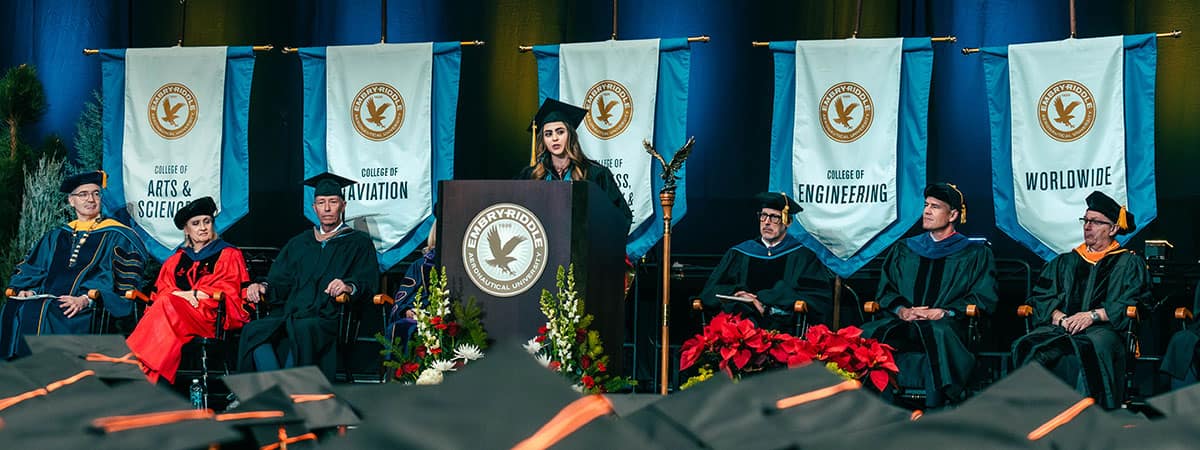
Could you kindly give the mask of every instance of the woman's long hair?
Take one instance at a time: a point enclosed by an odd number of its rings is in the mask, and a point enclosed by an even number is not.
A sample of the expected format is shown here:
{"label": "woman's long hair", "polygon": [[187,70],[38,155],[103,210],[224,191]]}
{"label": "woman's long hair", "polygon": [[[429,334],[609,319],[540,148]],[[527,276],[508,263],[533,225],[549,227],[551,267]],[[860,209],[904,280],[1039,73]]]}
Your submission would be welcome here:
{"label": "woman's long hair", "polygon": [[[571,164],[571,179],[577,181],[582,181],[586,179],[586,158],[579,143],[579,137],[575,129],[567,126],[569,144],[566,149],[566,155]],[[547,173],[547,167],[552,167],[552,163],[548,160],[551,158],[547,151],[544,138],[539,129],[539,135],[535,141],[535,146],[538,162],[533,169],[530,179],[535,179],[539,180],[544,179]]]}

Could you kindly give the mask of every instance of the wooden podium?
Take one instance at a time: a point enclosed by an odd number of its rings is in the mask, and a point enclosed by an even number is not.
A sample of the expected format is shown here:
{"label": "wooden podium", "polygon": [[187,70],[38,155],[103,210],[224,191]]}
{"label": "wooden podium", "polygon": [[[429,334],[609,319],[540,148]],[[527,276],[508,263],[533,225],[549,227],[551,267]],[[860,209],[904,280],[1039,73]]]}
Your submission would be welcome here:
{"label": "wooden podium", "polygon": [[483,309],[485,330],[497,341],[527,341],[547,322],[538,305],[542,291],[556,292],[556,274],[559,266],[575,265],[576,290],[584,301],[586,310],[595,317],[591,328],[600,332],[613,374],[621,373],[624,332],[624,254],[627,226],[624,217],[601,190],[590,182],[483,180],[453,180],[440,183],[441,218],[437,230],[439,253],[446,272],[448,287],[456,298],[476,297]]}

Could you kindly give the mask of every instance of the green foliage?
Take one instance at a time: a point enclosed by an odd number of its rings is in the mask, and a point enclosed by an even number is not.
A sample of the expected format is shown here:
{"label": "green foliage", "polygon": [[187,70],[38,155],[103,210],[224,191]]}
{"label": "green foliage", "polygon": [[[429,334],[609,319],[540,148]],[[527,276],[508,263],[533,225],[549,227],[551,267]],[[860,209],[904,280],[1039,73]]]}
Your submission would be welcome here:
{"label": "green foliage", "polygon": [[[481,323],[483,312],[473,296],[465,302],[452,300],[443,271],[433,269],[430,275],[428,284],[422,287],[415,297],[412,311],[417,322],[416,329],[405,347],[402,343],[403,339],[398,337],[391,341],[378,333],[376,339],[384,349],[380,352],[385,358],[384,366],[393,370],[393,378],[407,383],[424,384],[436,384],[441,382],[443,370],[435,368],[440,366],[452,371],[465,367],[470,361],[480,358],[487,345],[487,335]],[[428,301],[422,300],[428,293]]]}
{"label": "green foliage", "polygon": [[46,111],[47,105],[44,89],[39,79],[35,67],[23,64],[8,70],[4,77],[0,79],[0,121],[6,129],[7,140],[6,145],[9,150],[9,160],[17,159],[20,131],[24,126],[38,121]]}
{"label": "green foliage", "polygon": [[10,240],[0,259],[0,277],[3,277],[3,286],[7,286],[8,277],[13,273],[15,266],[45,233],[62,223],[68,215],[67,207],[58,188],[63,178],[64,161],[51,153],[39,160],[35,166],[25,170],[24,187],[24,197],[21,205],[18,228],[15,239]]}
{"label": "green foliage", "polygon": [[76,160],[69,165],[69,173],[77,173],[87,171],[98,170],[102,169],[103,137],[102,119],[103,109],[103,99],[99,92],[92,91],[93,100],[85,103],[84,108],[76,124],[75,144]]}

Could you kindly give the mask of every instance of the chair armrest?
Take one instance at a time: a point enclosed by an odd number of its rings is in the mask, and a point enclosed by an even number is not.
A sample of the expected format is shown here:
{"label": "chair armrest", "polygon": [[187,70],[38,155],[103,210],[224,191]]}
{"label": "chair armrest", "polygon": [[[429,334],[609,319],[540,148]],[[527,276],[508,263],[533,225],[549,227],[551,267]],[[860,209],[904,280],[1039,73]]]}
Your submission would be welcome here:
{"label": "chair armrest", "polygon": [[348,303],[350,300],[350,295],[346,293],[341,293],[343,294],[340,294],[334,298],[335,302],[340,303]]}
{"label": "chair armrest", "polygon": [[1017,316],[1027,318],[1033,316],[1033,307],[1030,305],[1020,305],[1017,309]]}
{"label": "chair armrest", "polygon": [[693,310],[698,311],[703,311],[703,305],[702,300],[698,298],[694,298],[691,305]]}
{"label": "chair armrest", "polygon": [[1131,319],[1138,320],[1139,318],[1138,310],[1136,306],[1128,306],[1125,311],[1125,316]]}
{"label": "chair armrest", "polygon": [[806,314],[809,312],[809,308],[807,304],[804,300],[795,300],[793,307],[794,312],[801,314]]}
{"label": "chair armrest", "polygon": [[225,293],[219,291],[209,296],[214,300],[218,302],[218,303],[223,301],[225,297]]}
{"label": "chair armrest", "polygon": [[89,291],[88,289],[86,296],[90,299],[94,301],[99,301],[101,298],[100,291],[96,289],[90,289]]}
{"label": "chair armrest", "polygon": [[1188,308],[1184,307],[1180,307],[1175,309],[1174,314],[1174,319],[1185,320],[1192,320],[1194,317],[1193,313]]}
{"label": "chair armrest", "polygon": [[151,303],[150,299],[147,295],[142,292],[138,290],[127,290],[123,296],[126,300],[137,301],[147,304]]}
{"label": "chair armrest", "polygon": [[13,288],[9,287],[10,288],[6,288],[5,293],[6,297],[14,297],[16,296],[18,292]]}
{"label": "chair armrest", "polygon": [[881,309],[879,302],[873,301],[868,301],[863,304],[863,310],[865,313],[872,314],[878,313]]}
{"label": "chair armrest", "polygon": [[372,302],[376,305],[394,305],[395,299],[385,294],[378,294],[373,297]]}
{"label": "chair armrest", "polygon": [[976,304],[968,304],[965,311],[966,316],[969,317],[976,318],[980,316],[982,312]]}

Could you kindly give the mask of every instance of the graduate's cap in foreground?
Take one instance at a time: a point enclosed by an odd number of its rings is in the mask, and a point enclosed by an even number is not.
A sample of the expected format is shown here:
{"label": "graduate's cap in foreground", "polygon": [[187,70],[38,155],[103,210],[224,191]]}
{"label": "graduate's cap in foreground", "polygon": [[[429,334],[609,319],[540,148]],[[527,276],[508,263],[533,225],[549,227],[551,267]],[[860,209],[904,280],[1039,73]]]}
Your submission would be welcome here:
{"label": "graduate's cap in foreground", "polygon": [[0,431],[0,442],[4,442],[6,448],[64,448],[113,449],[135,448],[178,449],[207,448],[211,445],[237,441],[242,437],[226,423],[218,420],[217,414],[210,410],[196,410],[180,396],[164,388],[146,383],[126,383],[107,389],[74,389],[64,388],[49,395],[34,408],[21,408],[6,414],[1,412],[4,423]]}
{"label": "graduate's cap in foreground", "polygon": [[794,200],[782,192],[772,192],[768,191],[756,194],[754,197],[759,209],[766,208],[778,210],[782,212],[783,220],[784,225],[790,225],[793,215],[803,211],[803,208]]}
{"label": "graduate's cap in foreground", "polygon": [[925,198],[931,197],[944,202],[948,204],[952,210],[957,210],[960,212],[959,223],[966,223],[966,207],[965,198],[961,191],[954,184],[943,182],[928,184],[924,191]]}
{"label": "graduate's cap in foreground", "polygon": [[793,369],[781,369],[745,378],[734,384],[720,371],[711,379],[644,407],[626,417],[629,422],[637,424],[642,431],[669,447],[750,448],[810,448],[809,441],[826,436],[845,437],[851,433],[909,420],[909,412],[882,402],[877,395],[866,390],[858,381],[845,380],[831,372],[819,361]]}
{"label": "graduate's cap in foreground", "polygon": [[27,407],[37,408],[45,402],[59,399],[62,393],[80,389],[107,390],[107,386],[95,376],[95,372],[84,368],[78,359],[57,351],[46,351],[40,353],[19,358],[10,362],[0,362],[0,421],[6,415]]}
{"label": "graduate's cap in foreground", "polygon": [[174,217],[174,223],[177,228],[182,230],[188,221],[193,218],[199,216],[215,216],[217,209],[215,202],[211,196],[205,196],[190,202],[182,208],[177,211]]}
{"label": "graduate's cap in foreground", "polygon": [[[444,375],[442,384],[430,386],[374,385],[376,395],[369,395],[367,388],[352,387],[351,401],[363,414],[363,425],[348,434],[346,444],[348,448],[548,448],[660,448],[657,444],[614,416],[612,406],[603,395],[584,395],[575,391],[561,375],[542,366],[520,346],[510,342],[489,348],[485,357]],[[405,405],[398,411],[395,405]]]}
{"label": "graduate's cap in foreground", "polygon": [[316,429],[346,425],[356,425],[361,421],[348,404],[336,396],[330,382],[316,366],[304,366],[296,368],[272,371],[244,373],[226,376],[222,378],[228,388],[240,399],[250,399],[276,386],[293,401],[296,413],[304,418],[305,424],[309,429]]}
{"label": "graduate's cap in foreground", "polygon": [[85,369],[94,370],[98,378],[112,380],[147,380],[139,362],[127,345],[124,336],[113,334],[111,335],[28,335],[24,338],[33,354],[49,351],[63,352],[80,361]]}
{"label": "graduate's cap in foreground", "polygon": [[[577,106],[562,102],[552,98],[547,98],[541,105],[539,109],[534,116],[533,121],[539,131],[547,124],[554,122],[564,122],[568,128],[574,129],[579,126],[587,114],[589,110]],[[532,126],[527,131],[533,131]]]}
{"label": "graduate's cap in foreground", "polygon": [[1127,234],[1135,230],[1136,226],[1133,214],[1109,196],[1099,191],[1095,191],[1086,197],[1087,209],[1095,211],[1103,215],[1114,223],[1118,230],[1118,234]]}
{"label": "graduate's cap in foreground", "polygon": [[86,184],[97,184],[101,189],[106,188],[107,174],[102,171],[98,170],[94,171],[84,172],[72,175],[65,178],[60,185],[59,190],[63,193],[71,193],[80,186]]}
{"label": "graduate's cap in foreground", "polygon": [[294,400],[279,387],[275,386],[243,402],[219,415],[218,419],[242,430],[248,441],[253,442],[255,448],[262,448],[266,446],[278,445],[282,448],[281,443],[285,441],[288,448],[300,448],[298,446],[315,442],[316,438],[304,424],[304,419],[296,412]]}
{"label": "graduate's cap in foreground", "polygon": [[329,172],[325,172],[306,179],[303,183],[306,186],[315,187],[314,196],[338,196],[344,198],[342,188],[350,186],[358,182]]}

